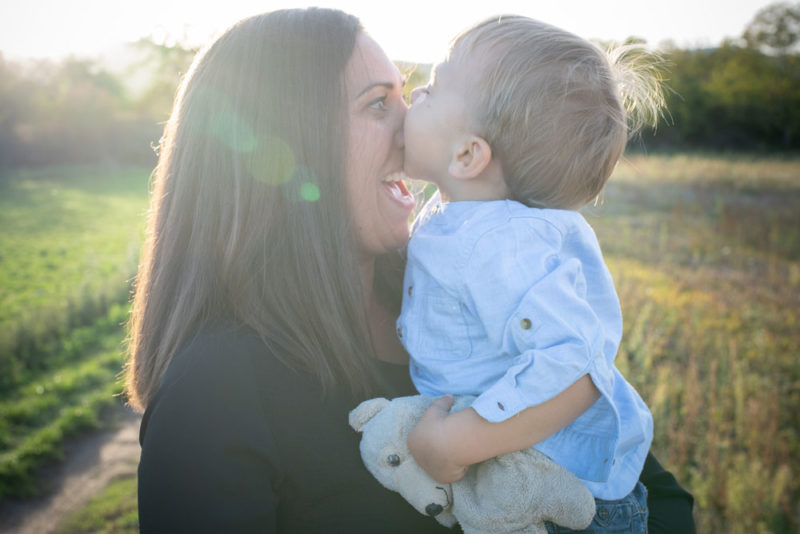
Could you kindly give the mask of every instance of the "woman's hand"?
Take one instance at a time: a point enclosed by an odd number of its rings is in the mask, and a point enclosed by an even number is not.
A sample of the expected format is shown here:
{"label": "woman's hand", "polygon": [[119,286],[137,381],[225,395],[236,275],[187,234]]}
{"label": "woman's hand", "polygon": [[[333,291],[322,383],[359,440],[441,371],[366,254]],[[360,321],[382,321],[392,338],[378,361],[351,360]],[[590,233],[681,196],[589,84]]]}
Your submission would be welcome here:
{"label": "woman's hand", "polygon": [[442,483],[451,483],[460,479],[466,474],[469,464],[464,464],[458,461],[453,443],[453,436],[448,427],[448,422],[451,418],[449,411],[455,401],[451,395],[437,398],[426,411],[408,436],[408,447],[417,464],[425,470],[432,478]]}

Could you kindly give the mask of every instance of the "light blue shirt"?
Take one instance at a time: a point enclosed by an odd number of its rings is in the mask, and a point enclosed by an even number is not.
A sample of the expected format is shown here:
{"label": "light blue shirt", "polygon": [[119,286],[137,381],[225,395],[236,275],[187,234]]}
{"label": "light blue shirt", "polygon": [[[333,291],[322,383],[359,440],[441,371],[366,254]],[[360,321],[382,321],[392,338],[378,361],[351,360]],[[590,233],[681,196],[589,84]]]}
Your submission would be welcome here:
{"label": "light blue shirt", "polygon": [[546,402],[588,373],[602,397],[571,424],[534,446],[583,480],[595,497],[610,500],[625,497],[637,482],[652,440],[652,417],[643,400],[613,365],[623,329],[619,301],[593,230],[577,211],[533,209],[515,201],[467,202],[446,203],[427,212],[409,242],[402,311],[397,323],[397,332],[411,357],[410,374],[419,393],[436,396],[450,393],[477,395],[473,408],[487,421],[500,422],[531,406]]}

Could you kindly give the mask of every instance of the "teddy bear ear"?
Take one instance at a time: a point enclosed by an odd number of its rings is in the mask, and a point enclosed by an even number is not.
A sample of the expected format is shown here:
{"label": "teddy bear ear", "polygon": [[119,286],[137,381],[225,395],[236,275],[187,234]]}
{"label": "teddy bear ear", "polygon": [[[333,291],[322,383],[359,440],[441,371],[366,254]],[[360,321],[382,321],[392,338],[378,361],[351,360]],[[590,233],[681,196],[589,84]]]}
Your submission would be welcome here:
{"label": "teddy bear ear", "polygon": [[375,398],[363,402],[349,413],[349,425],[358,432],[361,432],[365,424],[373,417],[391,402],[385,398]]}

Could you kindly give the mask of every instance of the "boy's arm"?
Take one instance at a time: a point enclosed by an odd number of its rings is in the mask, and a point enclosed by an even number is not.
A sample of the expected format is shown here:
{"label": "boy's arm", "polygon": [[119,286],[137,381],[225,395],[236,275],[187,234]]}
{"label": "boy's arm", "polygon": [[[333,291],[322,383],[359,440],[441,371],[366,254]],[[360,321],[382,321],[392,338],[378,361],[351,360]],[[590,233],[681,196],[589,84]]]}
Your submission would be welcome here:
{"label": "boy's arm", "polygon": [[549,401],[528,408],[501,422],[493,423],[481,417],[474,409],[470,408],[451,414],[449,410],[453,402],[452,397],[448,396],[437,399],[425,413],[408,437],[409,449],[417,463],[436,480],[443,483],[455,482],[464,476],[469,466],[501,454],[525,449],[545,439],[573,421],[588,409],[601,396],[589,375],[585,375]]}

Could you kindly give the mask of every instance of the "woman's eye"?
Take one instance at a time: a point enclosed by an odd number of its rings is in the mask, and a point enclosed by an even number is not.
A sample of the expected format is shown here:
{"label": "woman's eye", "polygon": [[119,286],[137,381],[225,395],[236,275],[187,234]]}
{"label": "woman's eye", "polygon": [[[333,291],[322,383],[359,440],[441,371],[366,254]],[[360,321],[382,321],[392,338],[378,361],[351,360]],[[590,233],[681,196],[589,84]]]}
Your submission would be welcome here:
{"label": "woman's eye", "polygon": [[387,107],[386,104],[386,96],[382,96],[373,100],[369,103],[369,107],[376,110],[385,111]]}

